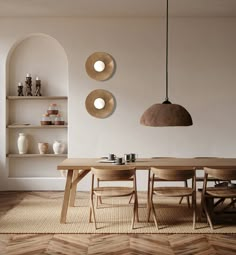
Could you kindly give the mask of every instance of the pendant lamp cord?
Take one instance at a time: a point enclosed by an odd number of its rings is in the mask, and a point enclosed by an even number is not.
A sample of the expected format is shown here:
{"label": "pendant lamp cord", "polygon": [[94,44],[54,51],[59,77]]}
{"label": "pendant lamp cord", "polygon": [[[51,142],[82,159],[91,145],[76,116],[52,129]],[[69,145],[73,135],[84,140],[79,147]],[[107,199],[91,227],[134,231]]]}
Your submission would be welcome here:
{"label": "pendant lamp cord", "polygon": [[168,0],[165,1],[167,1],[166,4],[166,99],[165,99],[168,103],[169,99],[168,94]]}

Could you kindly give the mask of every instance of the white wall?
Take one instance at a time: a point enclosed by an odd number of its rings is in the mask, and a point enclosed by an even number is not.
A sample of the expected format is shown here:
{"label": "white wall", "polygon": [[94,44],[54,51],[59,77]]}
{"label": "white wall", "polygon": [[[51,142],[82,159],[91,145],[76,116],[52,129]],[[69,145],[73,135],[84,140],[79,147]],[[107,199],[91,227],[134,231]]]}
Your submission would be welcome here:
{"label": "white wall", "polygon": [[[194,125],[191,127],[150,128],[139,125],[139,119],[144,110],[154,103],[163,101],[165,96],[165,25],[164,20],[156,18],[133,19],[129,18],[112,18],[108,19],[44,18],[21,19],[6,18],[0,20],[0,115],[2,120],[0,124],[0,147],[1,189],[7,188],[4,184],[8,174],[5,165],[5,79],[5,64],[7,55],[13,44],[17,41],[32,33],[43,33],[53,37],[61,44],[67,54],[69,65],[69,96],[68,109],[69,131],[68,143],[69,157],[96,157],[103,156],[110,152],[120,155],[124,153],[135,152],[141,157],[160,156],[175,156],[179,157],[208,156],[236,157],[236,138],[235,126],[236,122],[236,105],[235,101],[236,87],[236,18],[172,18],[169,23],[169,88],[170,100],[174,103],[179,103],[188,109],[192,116]],[[86,111],[84,103],[87,95],[93,90],[98,88],[107,89],[115,96],[117,104],[115,112],[108,119],[97,119],[89,115]],[[104,82],[92,80],[85,71],[85,62],[88,56],[95,51],[104,51],[109,53],[114,57],[117,67],[116,72],[112,78]],[[146,185],[143,175],[146,174],[139,172],[139,183],[140,189],[145,189]],[[89,189],[89,176],[81,182],[80,189]]]}

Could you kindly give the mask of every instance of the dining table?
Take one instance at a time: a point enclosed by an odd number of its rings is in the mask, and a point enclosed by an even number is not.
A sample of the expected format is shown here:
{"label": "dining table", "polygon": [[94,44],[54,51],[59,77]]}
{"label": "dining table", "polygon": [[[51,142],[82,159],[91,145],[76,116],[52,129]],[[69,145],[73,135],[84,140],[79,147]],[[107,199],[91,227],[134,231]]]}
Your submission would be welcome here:
{"label": "dining table", "polygon": [[67,212],[69,206],[74,206],[77,187],[78,183],[89,173],[92,167],[99,168],[108,169],[115,169],[117,168],[122,169],[122,167],[127,168],[127,165],[136,168],[136,170],[144,170],[149,171],[151,167],[164,168],[166,169],[171,168],[179,168],[184,167],[195,168],[196,170],[200,170],[206,167],[230,169],[235,168],[236,170],[236,158],[207,157],[183,158],[156,157],[154,158],[139,158],[134,162],[130,162],[126,164],[122,165],[118,165],[106,159],[102,158],[67,158],[57,165],[57,170],[67,170],[67,174],[62,207],[61,211],[61,215],[60,222],[64,224],[66,221]]}

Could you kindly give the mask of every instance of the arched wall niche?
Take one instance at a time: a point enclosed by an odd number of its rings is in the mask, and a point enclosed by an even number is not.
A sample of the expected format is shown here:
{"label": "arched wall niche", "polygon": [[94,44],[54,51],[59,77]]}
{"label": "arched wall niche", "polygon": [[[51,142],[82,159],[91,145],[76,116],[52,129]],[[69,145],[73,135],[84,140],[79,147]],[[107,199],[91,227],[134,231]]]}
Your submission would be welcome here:
{"label": "arched wall niche", "polygon": [[[60,175],[59,171],[55,171],[56,165],[66,157],[68,151],[67,126],[60,128],[50,126],[50,128],[40,126],[41,115],[46,113],[49,105],[56,102],[59,111],[62,115],[66,123],[68,123],[67,118],[67,100],[69,83],[68,74],[68,60],[65,50],[57,40],[46,34],[31,34],[16,41],[12,46],[7,56],[6,63],[6,96],[17,96],[18,83],[22,82],[25,88],[26,73],[30,73],[32,78],[32,93],[35,94],[35,80],[38,76],[41,81],[41,93],[43,97],[39,100],[33,97],[29,96],[20,101],[18,97],[9,97],[6,103],[6,125],[8,128],[6,135],[6,154],[8,158],[6,162],[6,170],[8,178],[7,183],[8,188],[13,190],[28,189],[43,189],[47,190],[54,185],[54,189],[61,189],[60,184],[56,184]],[[26,133],[29,143],[29,147],[26,155],[22,155],[18,157],[19,152],[17,146],[17,140],[20,132]],[[60,157],[53,156],[52,144],[56,140],[61,141],[66,145],[66,149]],[[39,154],[38,145],[41,142],[47,142],[49,146],[48,154],[51,154],[49,158]],[[31,154],[30,159],[27,154]]]}
{"label": "arched wall niche", "polygon": [[41,79],[42,87],[42,96],[63,96],[68,95],[68,61],[66,53],[64,49],[56,39],[46,34],[35,33],[26,36],[15,42],[8,54],[6,64],[6,91],[7,95],[17,95],[17,87],[19,82],[25,82],[26,73],[30,73],[32,77],[33,87],[35,83],[35,79],[37,76]]}

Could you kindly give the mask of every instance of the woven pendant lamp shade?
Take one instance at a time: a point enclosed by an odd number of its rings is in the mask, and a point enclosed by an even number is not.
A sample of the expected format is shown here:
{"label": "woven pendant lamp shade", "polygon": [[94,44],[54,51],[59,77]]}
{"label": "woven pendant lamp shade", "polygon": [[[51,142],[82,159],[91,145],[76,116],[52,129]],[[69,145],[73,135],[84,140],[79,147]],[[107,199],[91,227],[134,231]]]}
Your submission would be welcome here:
{"label": "woven pendant lamp shade", "polygon": [[168,92],[168,0],[166,0],[166,55],[166,96],[165,101],[161,104],[154,104],[145,111],[141,117],[140,122],[142,125],[149,126],[157,127],[176,126],[189,126],[193,124],[191,116],[187,110],[183,107],[182,106],[177,104],[173,104],[169,101]]}
{"label": "woven pendant lamp shade", "polygon": [[164,104],[155,104],[148,108],[143,114],[141,118],[140,123],[146,126],[160,127],[171,126],[189,126],[193,124],[191,116],[185,108],[180,105],[176,104],[168,104],[162,103]]}

